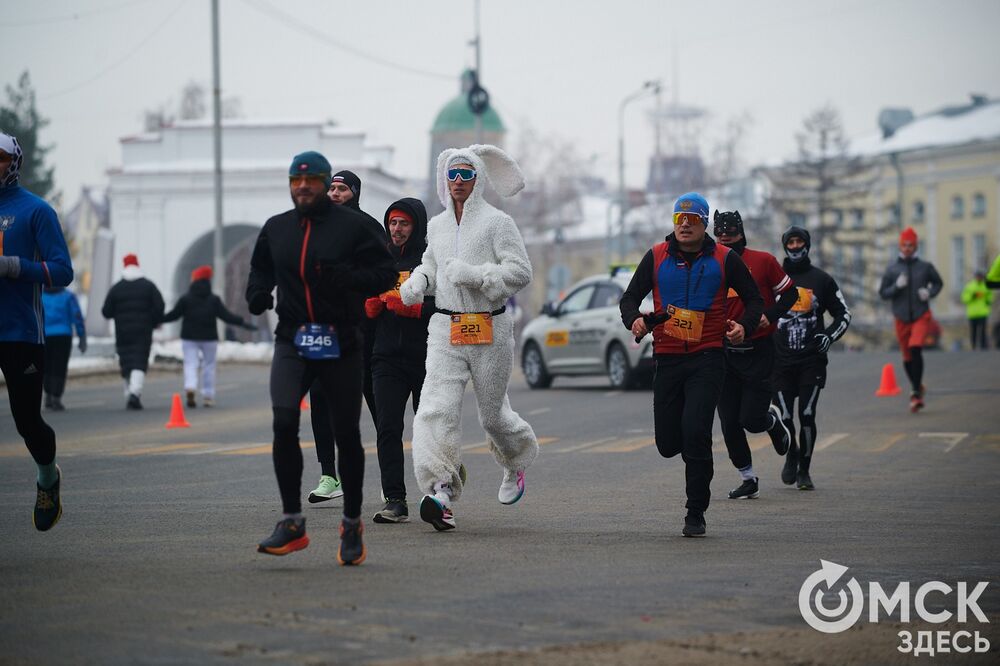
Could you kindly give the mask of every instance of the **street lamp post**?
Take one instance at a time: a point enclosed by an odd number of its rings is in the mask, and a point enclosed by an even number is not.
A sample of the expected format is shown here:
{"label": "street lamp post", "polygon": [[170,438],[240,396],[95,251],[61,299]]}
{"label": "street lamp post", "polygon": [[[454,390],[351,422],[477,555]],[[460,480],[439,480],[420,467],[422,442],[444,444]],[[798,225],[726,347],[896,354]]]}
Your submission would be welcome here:
{"label": "street lamp post", "polygon": [[627,104],[640,98],[651,92],[658,93],[661,85],[658,80],[650,80],[643,83],[641,88],[625,97],[620,104],[618,117],[619,125],[618,143],[619,189],[619,261],[624,262],[625,258],[625,218],[628,208],[626,195],[624,174],[625,170],[624,145],[624,115]]}

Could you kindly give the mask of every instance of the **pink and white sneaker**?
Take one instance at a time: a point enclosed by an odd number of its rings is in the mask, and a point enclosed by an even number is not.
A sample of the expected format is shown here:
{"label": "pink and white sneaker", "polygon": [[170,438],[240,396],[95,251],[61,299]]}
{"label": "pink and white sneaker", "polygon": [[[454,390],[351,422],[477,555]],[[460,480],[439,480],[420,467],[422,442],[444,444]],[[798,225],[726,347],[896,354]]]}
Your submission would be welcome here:
{"label": "pink and white sneaker", "polygon": [[435,485],[436,495],[424,495],[420,505],[420,515],[422,520],[429,523],[438,531],[444,531],[457,528],[452,510],[449,504],[451,494],[449,485],[440,482]]}
{"label": "pink and white sneaker", "polygon": [[498,493],[498,499],[502,504],[509,505],[516,503],[522,496],[525,490],[525,475],[523,471],[516,471],[506,470]]}

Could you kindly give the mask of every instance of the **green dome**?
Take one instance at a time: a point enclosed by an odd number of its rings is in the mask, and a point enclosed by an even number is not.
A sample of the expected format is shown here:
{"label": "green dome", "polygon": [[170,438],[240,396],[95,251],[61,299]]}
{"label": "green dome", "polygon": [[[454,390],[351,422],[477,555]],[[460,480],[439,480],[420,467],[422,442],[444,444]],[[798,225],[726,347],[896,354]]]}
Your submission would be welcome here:
{"label": "green dome", "polygon": [[[444,106],[438,114],[434,122],[431,132],[435,134],[440,133],[460,131],[474,131],[476,126],[476,117],[469,108],[466,94],[461,94]],[[504,132],[505,128],[498,114],[492,106],[482,115],[482,127],[484,132]]]}

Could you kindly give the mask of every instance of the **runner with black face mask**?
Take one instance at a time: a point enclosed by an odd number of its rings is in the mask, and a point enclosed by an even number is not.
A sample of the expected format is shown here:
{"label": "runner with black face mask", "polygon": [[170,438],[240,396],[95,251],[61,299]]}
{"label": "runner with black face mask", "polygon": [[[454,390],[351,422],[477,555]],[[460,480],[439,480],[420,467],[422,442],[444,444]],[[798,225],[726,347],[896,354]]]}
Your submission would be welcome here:
{"label": "runner with black face mask", "polygon": [[[772,254],[748,248],[742,219],[738,211],[724,212],[715,211],[713,232],[718,242],[737,253],[746,265],[764,300],[764,309],[757,330],[740,344],[725,343],[726,375],[717,409],[725,442],[731,460],[741,476],[742,484],[729,492],[729,499],[753,499],[759,496],[759,481],[753,467],[752,455],[745,432],[767,432],[778,455],[785,456],[792,438],[783,422],[780,410],[771,403],[773,391],[771,381],[774,362],[774,345],[772,339],[777,320],[787,312],[796,301],[797,294],[792,281]],[[729,289],[727,301],[729,319],[736,321],[743,315],[744,306],[733,289]]]}
{"label": "runner with black face mask", "polygon": [[[774,383],[776,399],[786,426],[791,434],[791,442],[781,476],[786,485],[796,484],[800,490],[814,490],[810,475],[810,464],[817,436],[816,415],[819,393],[826,381],[827,352],[832,344],[846,332],[851,320],[851,314],[839,286],[829,274],[812,265],[808,255],[811,243],[809,231],[793,225],[781,236],[786,258],[783,263],[784,270],[795,282],[797,299],[788,312],[779,319],[774,337],[776,352]],[[800,427],[798,446],[795,437],[793,409],[797,398]],[[828,311],[834,319],[829,326],[825,326],[824,316]]]}

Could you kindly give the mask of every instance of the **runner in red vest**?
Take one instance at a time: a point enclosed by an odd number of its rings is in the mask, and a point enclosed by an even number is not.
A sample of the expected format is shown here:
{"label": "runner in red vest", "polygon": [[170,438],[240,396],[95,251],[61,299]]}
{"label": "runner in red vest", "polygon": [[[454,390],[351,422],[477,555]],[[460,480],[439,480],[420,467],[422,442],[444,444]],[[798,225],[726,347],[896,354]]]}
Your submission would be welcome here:
{"label": "runner in red vest", "polygon": [[[716,213],[714,217],[714,234],[718,242],[739,254],[749,270],[763,298],[764,313],[754,334],[740,344],[725,344],[727,372],[718,408],[721,427],[730,459],[741,475],[742,484],[729,492],[729,499],[758,498],[759,482],[752,464],[752,455],[745,432],[767,432],[778,455],[784,456],[788,450],[791,436],[781,417],[781,410],[771,403],[773,393],[771,378],[774,362],[774,347],[772,337],[778,319],[794,305],[798,294],[792,282],[772,254],[748,248],[742,220],[738,211]],[[738,320],[742,315],[745,307],[731,288],[728,293],[729,319]]]}
{"label": "runner in red vest", "polygon": [[[693,192],[681,196],[674,205],[674,233],[646,252],[621,300],[620,309],[624,325],[639,339],[652,330],[656,368],[654,383],[654,424],[656,445],[661,455],[670,458],[680,453],[685,463],[687,511],[682,535],[689,537],[705,536],[705,513],[710,501],[710,483],[713,476],[712,443],[713,419],[725,376],[724,340],[737,345],[756,328],[763,310],[763,300],[745,264],[736,252],[716,243],[706,235],[709,207],[703,196]],[[728,317],[727,292],[732,287],[744,303],[745,313],[737,322]],[[644,317],[639,311],[639,304],[652,290],[655,312]]]}

